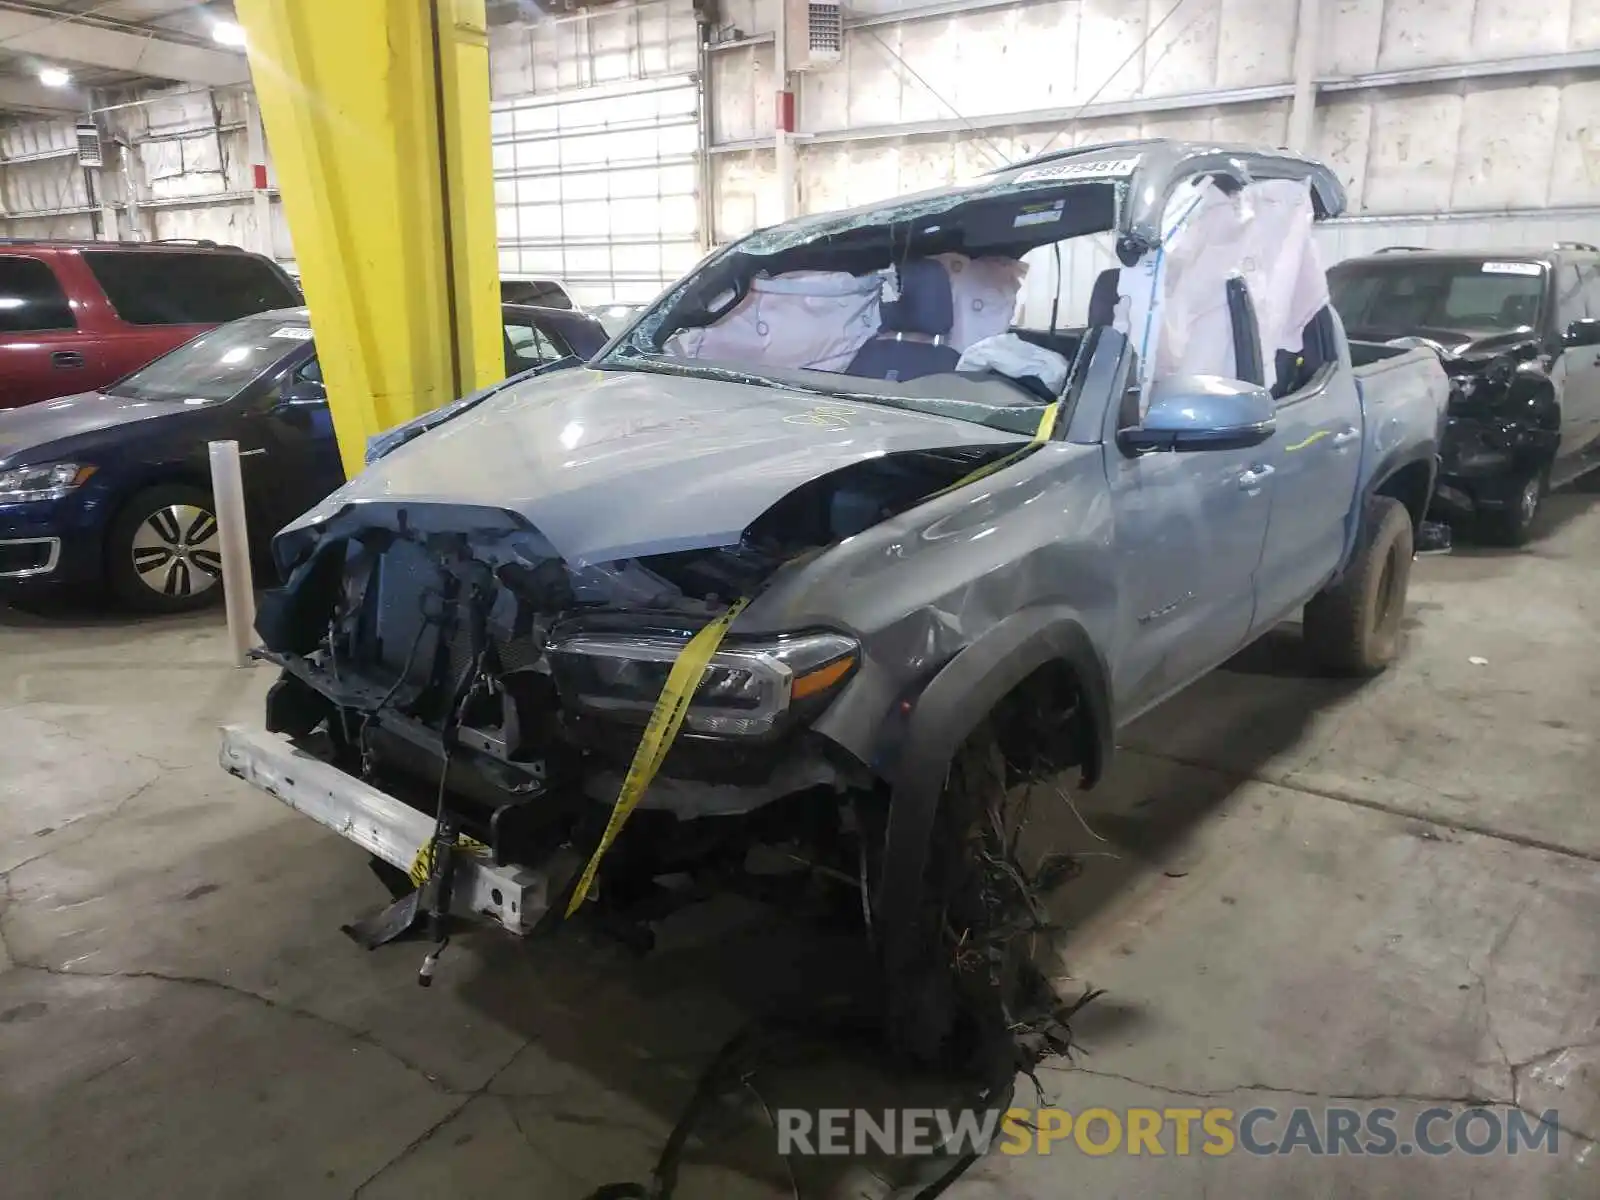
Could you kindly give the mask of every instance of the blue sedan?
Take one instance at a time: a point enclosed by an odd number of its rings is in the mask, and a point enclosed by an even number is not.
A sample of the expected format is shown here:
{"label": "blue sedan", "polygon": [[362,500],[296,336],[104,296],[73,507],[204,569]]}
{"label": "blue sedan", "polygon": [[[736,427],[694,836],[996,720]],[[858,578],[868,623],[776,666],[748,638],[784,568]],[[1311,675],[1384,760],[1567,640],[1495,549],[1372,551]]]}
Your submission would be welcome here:
{"label": "blue sedan", "polygon": [[[335,489],[345,480],[306,309],[296,308],[257,314],[209,331],[105,389],[0,412],[0,598],[70,586],[107,588],[126,605],[147,611],[174,611],[206,604],[220,591],[221,558],[210,487],[208,443],[219,439],[239,442],[248,516],[258,552],[274,531]],[[599,322],[578,312],[507,304],[504,309],[506,371],[511,376],[566,358],[587,359],[603,346],[608,337]]]}

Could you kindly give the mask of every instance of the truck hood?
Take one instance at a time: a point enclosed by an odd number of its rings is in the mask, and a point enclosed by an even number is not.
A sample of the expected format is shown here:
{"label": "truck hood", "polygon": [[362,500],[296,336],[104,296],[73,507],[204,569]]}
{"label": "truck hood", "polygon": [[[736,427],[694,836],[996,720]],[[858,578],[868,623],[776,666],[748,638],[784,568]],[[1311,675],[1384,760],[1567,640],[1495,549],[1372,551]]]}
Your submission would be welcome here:
{"label": "truck hood", "polygon": [[19,408],[0,411],[0,468],[52,459],[51,447],[56,443],[139,421],[186,411],[181,403],[143,401],[96,392],[87,392],[36,403]]}
{"label": "truck hood", "polygon": [[1017,444],[1025,438],[969,422],[773,386],[648,371],[583,369],[561,371],[512,386],[386,455],[283,530],[281,535],[309,545],[305,535],[355,505],[445,504],[510,511],[532,525],[570,565],[579,566],[643,555],[735,544],[751,521],[803,483],[864,460],[901,452]]}

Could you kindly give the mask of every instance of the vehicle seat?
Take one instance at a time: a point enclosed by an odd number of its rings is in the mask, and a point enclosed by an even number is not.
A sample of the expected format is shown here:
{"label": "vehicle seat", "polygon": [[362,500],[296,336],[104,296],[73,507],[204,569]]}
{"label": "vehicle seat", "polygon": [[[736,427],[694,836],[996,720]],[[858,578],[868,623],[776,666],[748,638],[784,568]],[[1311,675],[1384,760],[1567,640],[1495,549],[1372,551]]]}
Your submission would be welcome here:
{"label": "vehicle seat", "polygon": [[1101,272],[1097,277],[1092,289],[1088,307],[1087,327],[1110,326],[1114,323],[1116,306],[1120,297],[1120,269],[1112,268]]}
{"label": "vehicle seat", "polygon": [[879,333],[865,343],[855,355],[846,373],[858,377],[903,381],[955,370],[961,354],[946,342],[955,321],[951,280],[944,265],[932,259],[916,259],[899,266],[900,299],[882,303]]}

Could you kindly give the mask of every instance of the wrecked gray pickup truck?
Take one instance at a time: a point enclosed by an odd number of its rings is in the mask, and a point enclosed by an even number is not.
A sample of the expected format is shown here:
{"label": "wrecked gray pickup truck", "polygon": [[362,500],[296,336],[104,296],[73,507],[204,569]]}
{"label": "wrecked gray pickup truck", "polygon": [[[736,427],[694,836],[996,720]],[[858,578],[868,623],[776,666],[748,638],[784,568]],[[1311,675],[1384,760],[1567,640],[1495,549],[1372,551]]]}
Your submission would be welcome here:
{"label": "wrecked gray pickup truck", "polygon": [[[367,470],[277,535],[273,550],[286,582],[260,605],[261,656],[281,667],[262,732],[229,727],[220,754],[226,769],[339,832],[390,866],[396,905],[351,931],[370,946],[424,918],[442,945],[452,913],[484,915],[521,934],[554,929],[573,918],[637,932],[674,907],[757,878],[750,861],[775,847],[803,885],[839,888],[879,955],[894,1041],[924,1059],[994,1036],[1015,1040],[1019,1062],[1062,1045],[1040,894],[1062,873],[1057,856],[1016,861],[1028,781],[1074,768],[1090,786],[1106,771],[1116,729],[1301,610],[1310,647],[1331,669],[1370,674],[1394,658],[1416,528],[1431,492],[1446,379],[1430,352],[1350,346],[1330,305],[1310,226],[1343,208],[1339,182],[1320,164],[1278,153],[1162,141],[1064,151],[930,194],[759,231],[711,256],[587,365],[509,381],[380,439]],[[1104,237],[1112,266],[1067,303],[1078,323],[1014,322],[1029,264],[1067,239]]]}

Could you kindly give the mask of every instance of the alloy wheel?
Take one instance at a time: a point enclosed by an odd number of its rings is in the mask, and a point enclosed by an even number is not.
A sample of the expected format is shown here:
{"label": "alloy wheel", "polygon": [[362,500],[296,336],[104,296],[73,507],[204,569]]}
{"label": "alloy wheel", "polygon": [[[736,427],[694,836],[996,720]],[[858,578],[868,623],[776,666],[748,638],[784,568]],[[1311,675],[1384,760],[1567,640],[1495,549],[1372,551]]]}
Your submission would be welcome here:
{"label": "alloy wheel", "polygon": [[221,578],[221,565],[219,531],[215,516],[205,509],[189,504],[174,504],[156,510],[141,523],[134,535],[131,552],[134,568],[140,580],[155,593],[176,598],[196,596],[217,586]]}
{"label": "alloy wheel", "polygon": [[1527,481],[1521,492],[1518,502],[1521,516],[1525,524],[1531,523],[1537,512],[1541,497],[1542,487],[1542,479],[1536,474]]}

